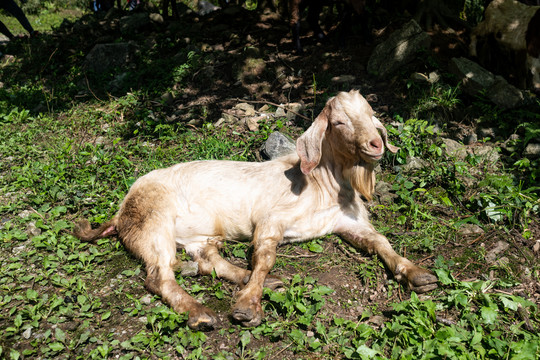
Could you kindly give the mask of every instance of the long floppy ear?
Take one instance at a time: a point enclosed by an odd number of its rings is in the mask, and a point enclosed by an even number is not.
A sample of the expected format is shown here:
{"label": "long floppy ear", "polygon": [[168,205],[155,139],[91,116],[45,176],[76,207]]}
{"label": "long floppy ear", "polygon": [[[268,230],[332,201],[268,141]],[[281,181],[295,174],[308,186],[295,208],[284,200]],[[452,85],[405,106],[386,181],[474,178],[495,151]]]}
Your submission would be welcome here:
{"label": "long floppy ear", "polygon": [[296,148],[301,161],[301,170],[303,174],[307,175],[319,164],[322,153],[322,141],[326,130],[328,126],[329,118],[331,112],[330,108],[331,108],[330,102],[328,102],[319,115],[305,133],[300,136],[297,141]]}
{"label": "long floppy ear", "polygon": [[374,116],[372,116],[372,120],[376,128],[381,131],[381,136],[385,146],[393,153],[397,153],[398,149],[400,148],[392,145],[393,144],[388,143],[388,141],[387,137],[388,137],[386,129],[379,119]]}

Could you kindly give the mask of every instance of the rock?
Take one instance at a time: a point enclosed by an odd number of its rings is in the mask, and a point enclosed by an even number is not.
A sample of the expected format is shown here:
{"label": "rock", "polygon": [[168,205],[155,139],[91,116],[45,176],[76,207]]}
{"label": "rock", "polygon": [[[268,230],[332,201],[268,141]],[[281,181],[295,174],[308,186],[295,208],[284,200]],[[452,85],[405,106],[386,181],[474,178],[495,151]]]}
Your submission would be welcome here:
{"label": "rock", "polygon": [[26,233],[27,233],[29,238],[31,238],[40,235],[42,232],[42,230],[36,227],[36,226],[35,222],[29,222],[26,228]]}
{"label": "rock", "polygon": [[221,8],[205,0],[199,0],[197,4],[197,13],[202,16],[204,16],[210,14],[210,13],[221,9]]}
{"label": "rock", "polygon": [[487,139],[485,138],[494,139],[496,136],[496,129],[494,128],[479,128],[477,131],[478,138],[481,139]]}
{"label": "rock", "polygon": [[304,105],[300,103],[290,103],[286,105],[286,107],[288,111],[286,112],[286,116],[288,120],[293,120],[295,119],[297,115],[295,115],[299,113],[304,109]]}
{"label": "rock", "polygon": [[153,297],[151,294],[146,294],[148,295],[143,296],[140,300],[141,303],[145,305],[150,305]]}
{"label": "rock", "polygon": [[129,75],[126,71],[115,76],[113,80],[109,83],[109,86],[112,91],[115,91],[120,89],[125,85]]}
{"label": "rock", "polygon": [[382,181],[378,181],[375,185],[375,193],[378,197],[379,203],[384,204],[388,204],[392,203],[397,196],[397,195],[392,192],[392,185],[386,182]]}
{"label": "rock", "polygon": [[525,148],[522,154],[524,156],[530,158],[536,158],[540,157],[540,143],[529,143]]}
{"label": "rock", "polygon": [[486,145],[483,146],[474,148],[473,151],[474,155],[480,157],[483,161],[491,163],[495,163],[499,161],[500,160],[500,156],[497,150],[494,148],[490,146]]}
{"label": "rock", "polygon": [[475,224],[464,224],[457,230],[458,234],[463,235],[468,235],[483,234],[484,230],[479,226]]}
{"label": "rock", "polygon": [[375,316],[371,316],[368,320],[368,322],[374,325],[378,326],[382,326],[385,322],[385,318],[381,315],[373,315]]}
{"label": "rock", "polygon": [[161,102],[162,100],[166,105],[171,106],[174,104],[174,97],[171,92],[165,92],[165,93],[161,95]]}
{"label": "rock", "polygon": [[492,263],[496,261],[498,257],[498,255],[502,253],[508,249],[510,245],[506,242],[502,241],[498,241],[495,247],[489,251],[488,251],[486,255],[486,259],[488,263]]}
{"label": "rock", "polygon": [[181,271],[181,275],[184,276],[196,276],[198,273],[198,262],[188,261],[186,262],[182,262],[181,267],[180,265]]}
{"label": "rock", "polygon": [[95,45],[86,57],[84,61],[83,67],[98,74],[109,71],[111,69],[118,67],[124,67],[131,62],[134,54],[134,45],[124,42],[122,43],[99,44]]}
{"label": "rock", "polygon": [[197,118],[198,119],[193,119],[187,122],[188,125],[193,125],[191,126],[199,127],[204,123],[203,119]]}
{"label": "rock", "polygon": [[32,211],[28,210],[24,210],[18,214],[19,217],[24,219],[25,218],[26,218],[32,214]]}
{"label": "rock", "polygon": [[222,118],[224,122],[231,124],[239,121],[239,119],[233,115],[228,113],[223,112],[221,118]]}
{"label": "rock", "polygon": [[428,162],[422,159],[415,157],[408,157],[406,160],[406,164],[402,166],[401,165],[401,170],[405,172],[408,172],[421,169],[426,167],[428,166]]}
{"label": "rock", "polygon": [[540,240],[536,240],[535,246],[534,244],[533,246],[533,250],[535,253],[539,253],[540,251]]}
{"label": "rock", "polygon": [[262,148],[262,152],[265,157],[270,160],[292,153],[296,151],[296,146],[295,142],[285,135],[279,132],[272,132],[269,136]]}
{"label": "rock", "polygon": [[256,114],[256,112],[253,105],[246,103],[240,103],[236,105],[235,105],[233,109],[241,110],[244,112],[244,116],[252,116]]}
{"label": "rock", "polygon": [[266,118],[266,116],[262,115],[263,116],[249,117],[245,118],[245,123],[247,127],[250,131],[254,131],[254,132],[259,130],[259,121],[260,121]]}
{"label": "rock", "polygon": [[148,13],[144,12],[134,12],[127,16],[120,18],[119,25],[121,33],[125,35],[129,34],[132,35],[138,32],[151,23],[150,17]]}
{"label": "rock", "polygon": [[434,71],[429,74],[428,82],[431,84],[433,84],[437,83],[440,79],[440,75],[436,72]]}
{"label": "rock", "polygon": [[374,50],[368,62],[367,70],[379,78],[384,78],[390,75],[407,63],[413,60],[419,50],[423,48],[430,48],[431,40],[428,34],[422,31],[421,27],[412,19],[403,28],[392,33],[387,40],[377,46]]}
{"label": "rock", "polygon": [[477,143],[478,139],[477,135],[473,133],[473,134],[466,135],[463,139],[463,143],[466,145],[472,145],[476,143]]}
{"label": "rock", "polygon": [[29,339],[31,337],[32,333],[32,327],[30,327],[26,329],[22,334],[23,338],[25,339]]}
{"label": "rock", "polygon": [[164,20],[162,15],[158,13],[151,13],[149,16],[150,20],[153,22],[160,24],[164,24]]}
{"label": "rock", "polygon": [[447,138],[442,138],[442,140],[444,144],[446,149],[446,153],[451,156],[454,156],[459,159],[464,159],[467,155],[466,147],[458,142],[454,140]]}
{"label": "rock", "polygon": [[275,113],[275,117],[286,117],[286,110],[282,107],[278,107]]}
{"label": "rock", "polygon": [[483,89],[488,98],[495,104],[505,109],[510,109],[518,106],[523,102],[524,97],[521,91],[508,83],[505,79],[500,76],[496,76],[473,61],[465,58],[452,58],[450,62],[449,70],[461,80],[463,85],[462,87],[465,92],[472,96],[479,94]]}
{"label": "rock", "polygon": [[356,81],[356,77],[352,75],[339,75],[341,76],[336,76],[331,79],[332,82],[336,84],[352,83]]}

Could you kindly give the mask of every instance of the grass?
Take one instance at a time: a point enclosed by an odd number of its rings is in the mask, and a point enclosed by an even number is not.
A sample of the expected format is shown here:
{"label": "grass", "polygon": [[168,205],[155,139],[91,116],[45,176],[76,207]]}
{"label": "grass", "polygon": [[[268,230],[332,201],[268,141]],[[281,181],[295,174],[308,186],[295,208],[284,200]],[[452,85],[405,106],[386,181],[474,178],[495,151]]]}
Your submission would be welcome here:
{"label": "grass", "polygon": [[[481,98],[469,99],[453,84],[414,88],[401,110],[390,116],[395,125],[387,127],[391,141],[402,149],[396,156],[386,155],[377,177],[389,184],[391,199],[370,204],[373,225],[390,239],[398,252],[437,272],[441,287],[425,296],[412,295],[395,282],[377,258],[366,257],[333,235],[300,245],[280,247],[274,273],[287,279],[284,291],[264,291],[265,319],[261,325],[249,329],[230,322],[228,318],[237,288],[214,277],[188,277],[177,274],[177,281],[192,295],[218,312],[222,321],[220,329],[207,333],[192,331],[185,325],[186,315],[176,313],[144,289],[145,268],[114,239],[101,239],[96,246],[82,243],[71,235],[72,223],[81,217],[100,223],[110,218],[135,179],[154,169],[196,159],[227,159],[256,162],[259,148],[272,130],[281,130],[295,136],[303,129],[282,121],[261,121],[258,131],[249,131],[239,122],[216,127],[211,105],[194,106],[181,120],[167,121],[173,111],[156,99],[165,90],[178,96],[199,90],[193,83],[200,70],[227,56],[185,49],[171,38],[156,37],[157,46],[141,52],[141,67],[132,71],[133,80],[148,74],[157,63],[160,67],[152,81],[160,88],[136,88],[113,95],[107,92],[105,78],[93,83],[96,97],[76,97],[82,59],[80,48],[57,50],[64,61],[44,70],[42,61],[55,52],[46,42],[9,45],[34,62],[18,61],[0,66],[0,143],[0,358],[118,359],[259,359],[274,358],[307,359],[536,359],[540,354],[540,312],[536,300],[540,277],[537,253],[532,249],[539,236],[538,159],[521,157],[521,149],[538,136],[538,103],[508,112],[493,108]],[[441,129],[432,122],[433,115],[451,118],[465,107],[480,120],[506,129],[517,118],[521,137],[506,151],[498,140],[490,143],[502,155],[496,163],[474,153],[461,157],[448,153]],[[249,244],[231,242],[222,251],[227,258],[242,266],[248,266]],[[318,81],[329,73],[305,75],[316,84],[317,106],[337,91],[330,82]],[[486,259],[500,241],[509,245],[491,263]],[[460,230],[471,223],[480,227],[484,233],[465,235]],[[420,168],[404,170],[411,157],[425,160]],[[175,52],[183,63],[164,71]],[[203,124],[197,127],[188,124],[195,119]],[[190,260],[181,251],[180,260]],[[70,46],[78,42],[67,37]],[[33,46],[44,51],[37,55]]]}

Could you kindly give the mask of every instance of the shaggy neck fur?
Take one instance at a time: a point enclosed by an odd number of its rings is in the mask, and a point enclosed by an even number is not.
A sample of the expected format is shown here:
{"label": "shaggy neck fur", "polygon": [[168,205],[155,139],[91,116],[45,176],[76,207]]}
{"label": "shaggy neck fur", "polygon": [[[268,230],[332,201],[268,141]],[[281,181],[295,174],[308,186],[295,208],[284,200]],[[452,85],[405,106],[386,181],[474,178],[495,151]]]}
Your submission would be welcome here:
{"label": "shaggy neck fur", "polygon": [[365,199],[369,201],[372,199],[372,195],[374,191],[375,183],[374,164],[362,162],[362,163],[343,170],[343,174],[344,178],[348,181],[353,189],[361,194]]}
{"label": "shaggy neck fur", "polygon": [[[323,140],[323,154],[319,166],[313,170],[314,178],[321,177],[326,180],[332,178],[333,187],[337,193],[341,193],[344,182],[349,184],[352,189],[362,195],[366,200],[371,201],[375,186],[375,175],[374,170],[376,163],[368,163],[361,159],[354,164],[350,164],[350,161],[341,158],[336,152],[332,151],[332,147],[327,141]],[[330,182],[322,180],[327,184]]]}

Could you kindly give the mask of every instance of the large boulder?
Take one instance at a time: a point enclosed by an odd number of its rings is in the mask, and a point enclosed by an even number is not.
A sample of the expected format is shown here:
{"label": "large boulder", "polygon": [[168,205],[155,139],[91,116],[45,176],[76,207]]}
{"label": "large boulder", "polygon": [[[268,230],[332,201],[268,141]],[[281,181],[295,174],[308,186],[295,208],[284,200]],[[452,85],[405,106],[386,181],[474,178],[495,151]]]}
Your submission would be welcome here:
{"label": "large boulder", "polygon": [[114,68],[126,66],[131,62],[135,52],[135,46],[126,42],[121,43],[99,44],[95,45],[86,57],[84,63],[84,69],[97,73],[100,73],[108,71]]}
{"label": "large boulder", "polygon": [[495,75],[475,62],[466,58],[452,58],[450,64],[449,68],[452,73],[458,77],[462,83],[462,87],[465,92],[473,96],[477,95],[483,90],[488,99],[501,108],[508,109],[519,106],[523,102],[524,97],[521,91],[509,83],[504,78]]}
{"label": "large boulder", "polygon": [[377,46],[374,50],[368,62],[367,71],[380,78],[384,78],[390,75],[403,66],[413,60],[419,50],[430,47],[431,40],[428,34],[424,32],[418,24],[413,19],[403,26],[403,28],[392,33],[387,40]]}

